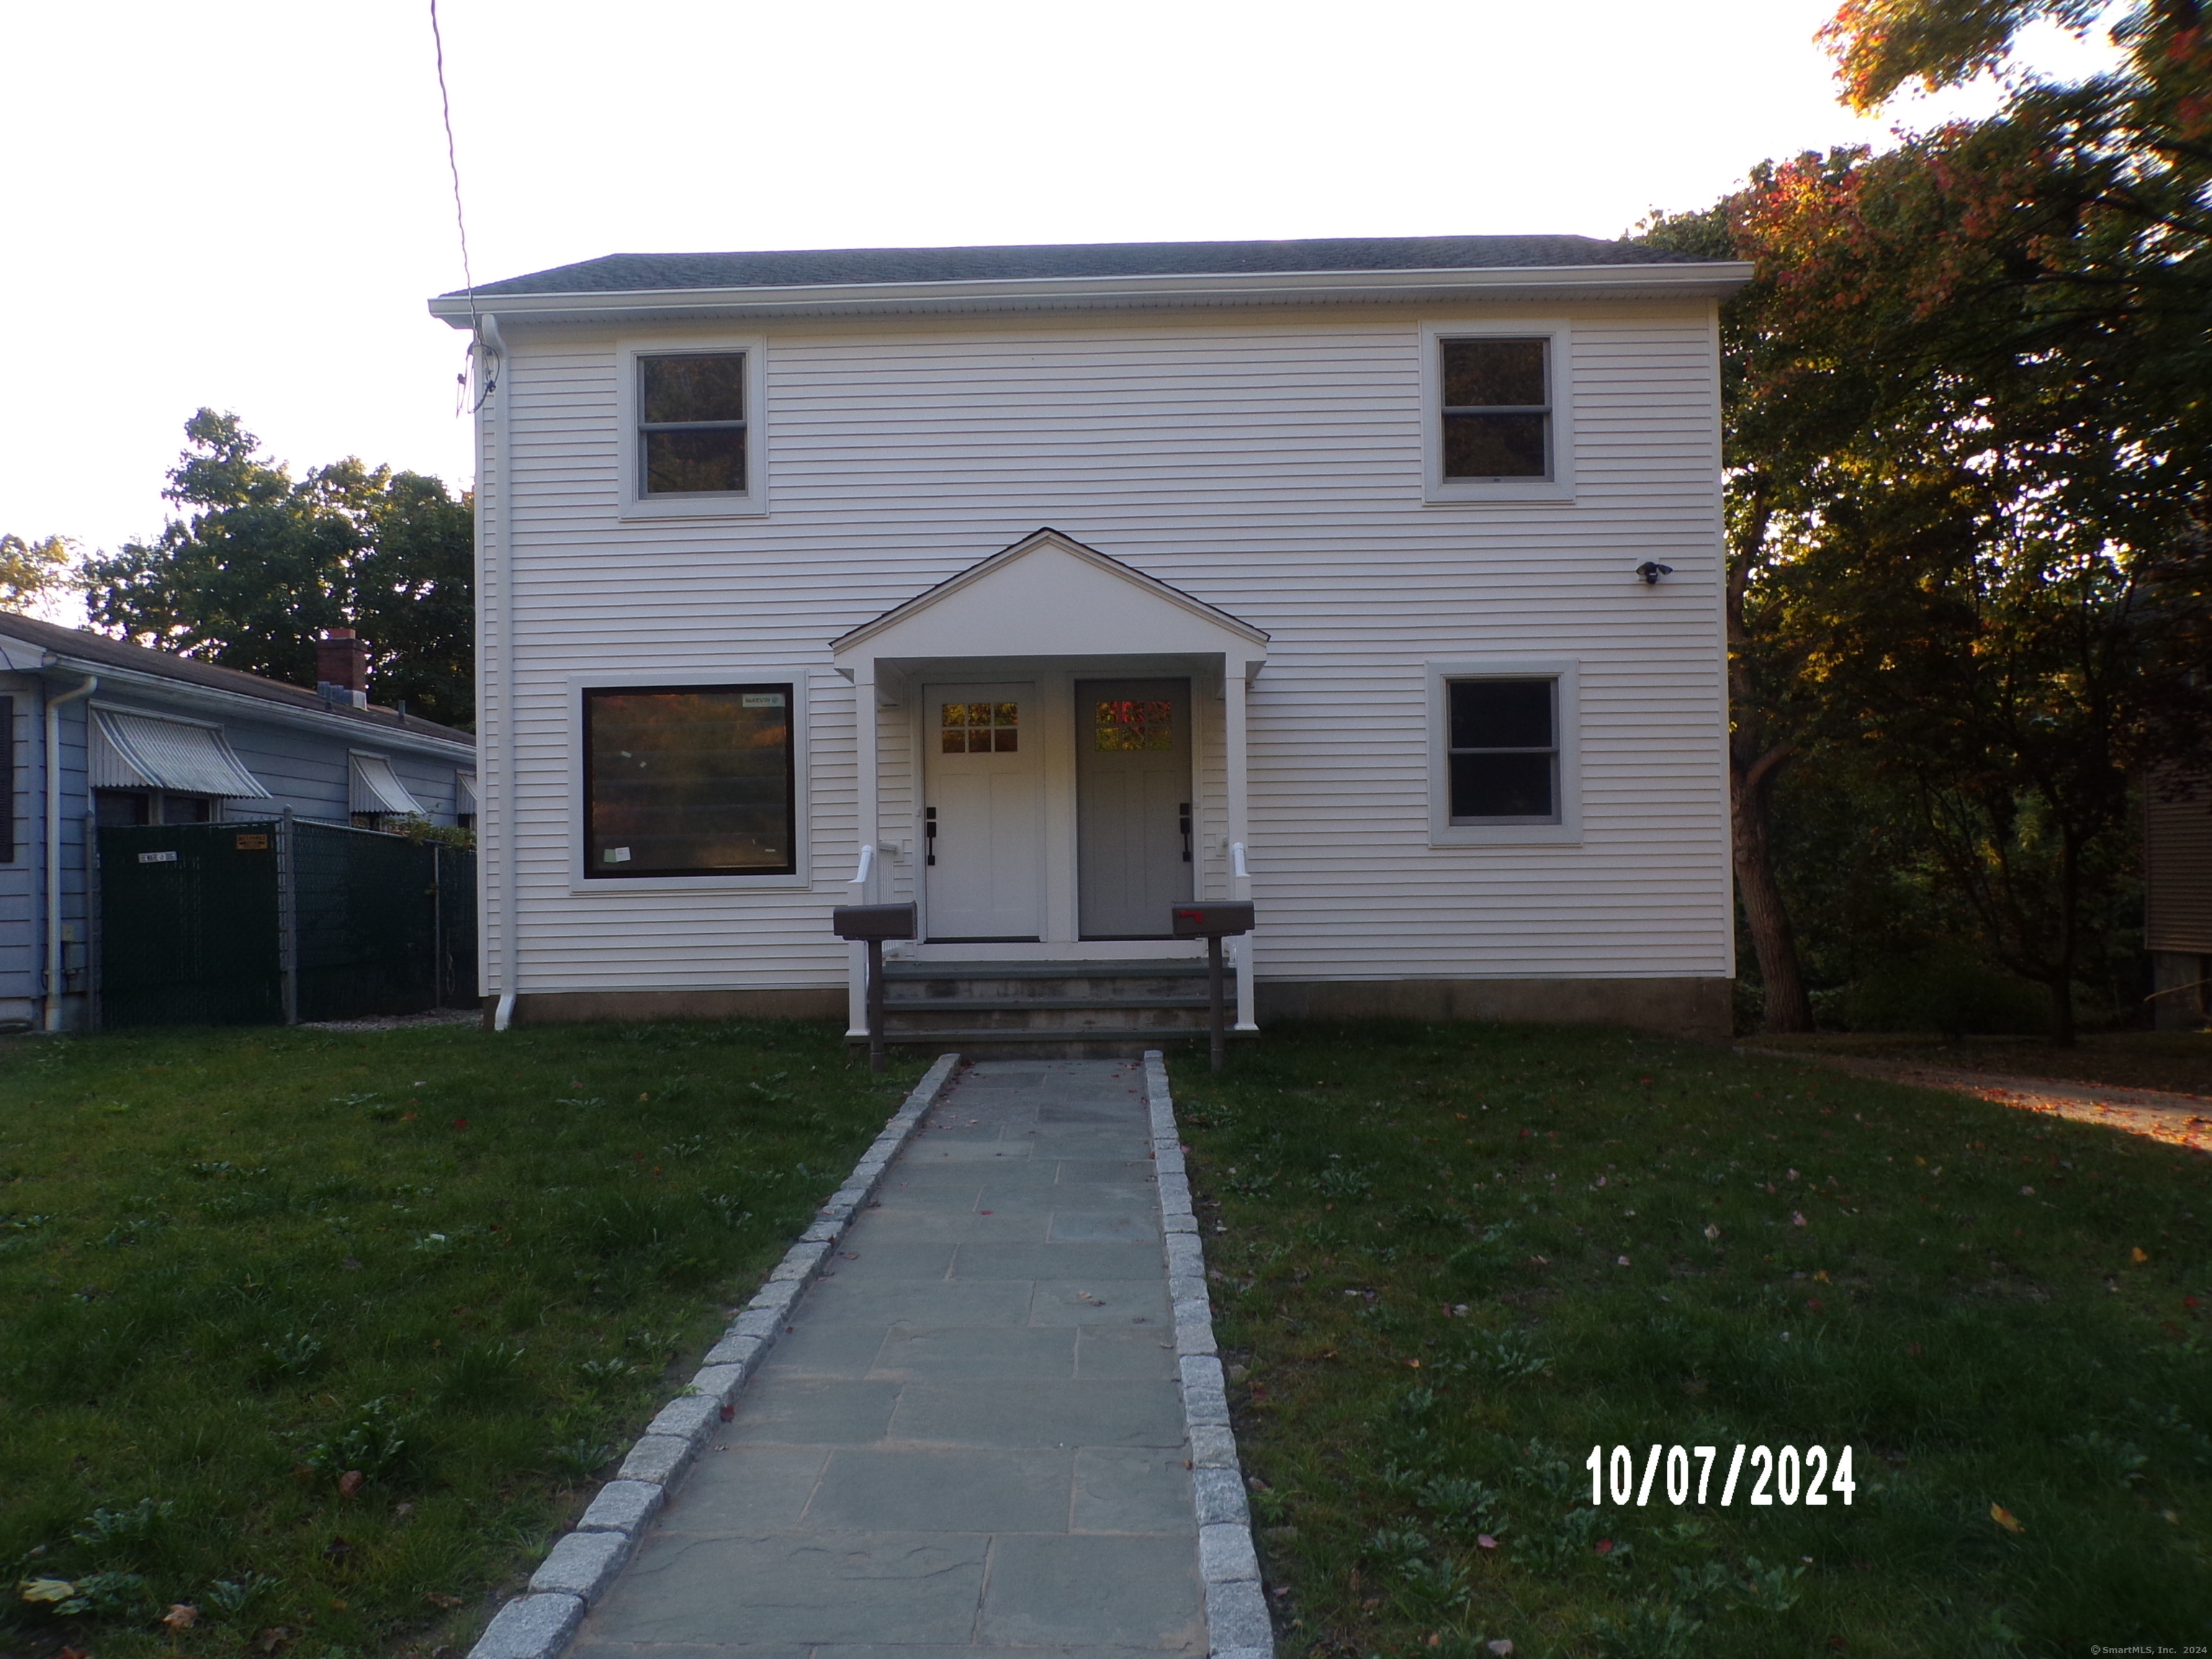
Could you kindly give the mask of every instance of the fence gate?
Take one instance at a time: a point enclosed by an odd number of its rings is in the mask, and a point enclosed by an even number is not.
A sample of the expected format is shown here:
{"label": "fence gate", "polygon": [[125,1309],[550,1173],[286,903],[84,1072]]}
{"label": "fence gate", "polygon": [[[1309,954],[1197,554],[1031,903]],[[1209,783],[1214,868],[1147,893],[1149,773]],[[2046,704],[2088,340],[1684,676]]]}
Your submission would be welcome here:
{"label": "fence gate", "polygon": [[281,1024],[285,1018],[280,927],[280,825],[273,821],[155,827],[103,828],[98,831],[100,936],[100,1001],[102,1023],[110,1025]]}
{"label": "fence gate", "polygon": [[286,819],[99,830],[100,1022],[110,1026],[264,1024],[402,1014],[476,1004],[474,853],[349,826]]}

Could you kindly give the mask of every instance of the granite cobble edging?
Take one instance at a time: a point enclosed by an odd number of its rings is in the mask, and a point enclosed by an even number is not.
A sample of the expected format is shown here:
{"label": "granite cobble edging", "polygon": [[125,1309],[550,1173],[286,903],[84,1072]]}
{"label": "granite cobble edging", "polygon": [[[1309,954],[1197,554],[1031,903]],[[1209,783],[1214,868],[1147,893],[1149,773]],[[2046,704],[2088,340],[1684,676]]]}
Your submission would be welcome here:
{"label": "granite cobble edging", "polygon": [[1247,1498],[1228,1410],[1226,1383],[1214,1338],[1203,1255],[1163,1054],[1153,1049],[1144,1055],[1145,1078],[1186,1428],[1191,1451],[1210,1659],[1274,1659],[1273,1632],[1259,1571]]}
{"label": "granite cobble edging", "polygon": [[659,1412],[632,1447],[614,1479],[604,1485],[573,1530],[557,1540],[522,1593],[502,1606],[469,1653],[469,1659],[555,1659],[574,1633],[588,1605],[611,1583],[665,1500],[665,1488],[681,1474],[781,1333],[796,1303],[860,1211],[869,1202],[891,1161],[905,1146],[958,1071],[961,1056],[946,1053],[933,1065],[853,1170],[720,1339],[683,1392]]}

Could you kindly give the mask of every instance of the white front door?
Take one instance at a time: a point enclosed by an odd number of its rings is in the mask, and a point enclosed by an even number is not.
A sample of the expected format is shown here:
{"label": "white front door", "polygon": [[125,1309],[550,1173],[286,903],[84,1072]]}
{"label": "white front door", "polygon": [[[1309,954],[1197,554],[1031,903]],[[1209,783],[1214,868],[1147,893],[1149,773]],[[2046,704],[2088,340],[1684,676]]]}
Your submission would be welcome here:
{"label": "white front door", "polygon": [[935,685],[925,688],[925,869],[927,935],[935,941],[1032,942],[1043,935],[1043,756],[1033,684]]}

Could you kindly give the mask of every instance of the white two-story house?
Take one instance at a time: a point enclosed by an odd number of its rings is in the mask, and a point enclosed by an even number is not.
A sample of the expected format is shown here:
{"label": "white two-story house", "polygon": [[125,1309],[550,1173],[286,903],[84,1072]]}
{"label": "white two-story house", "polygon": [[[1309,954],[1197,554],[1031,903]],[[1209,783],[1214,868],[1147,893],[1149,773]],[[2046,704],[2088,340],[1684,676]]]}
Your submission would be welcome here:
{"label": "white two-story house", "polygon": [[854,952],[830,933],[836,903],[914,901],[921,937],[892,951],[894,974],[951,988],[943,1029],[982,1038],[1054,996],[1101,1032],[1142,1023],[1114,1008],[1113,975],[1183,971],[1200,946],[1164,939],[1177,899],[1250,897],[1259,926],[1232,945],[1239,1023],[1335,1016],[1599,1020],[1714,1036],[1728,1030],[1733,938],[1725,735],[1717,305],[1749,270],[1576,236],[1479,237],[611,256],[437,298],[433,313],[479,339],[483,981],[501,1018],[839,1014],[855,1009]]}

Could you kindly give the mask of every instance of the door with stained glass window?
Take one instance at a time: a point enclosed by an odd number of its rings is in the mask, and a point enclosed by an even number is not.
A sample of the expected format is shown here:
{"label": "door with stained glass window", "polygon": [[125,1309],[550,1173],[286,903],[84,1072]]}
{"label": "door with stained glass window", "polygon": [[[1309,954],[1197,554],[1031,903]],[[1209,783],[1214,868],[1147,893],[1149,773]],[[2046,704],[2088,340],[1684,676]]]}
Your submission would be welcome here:
{"label": "door with stained glass window", "polygon": [[1189,721],[1189,683],[1185,679],[1079,682],[1075,687],[1079,849],[1079,924],[1082,938],[1097,939],[1158,938],[1169,934],[1169,910],[1194,896],[1194,834]]}
{"label": "door with stained glass window", "polygon": [[927,936],[939,941],[1022,942],[1038,940],[1042,935],[1042,757],[1033,717],[1033,684],[933,685],[924,688],[925,835],[923,843]]}

